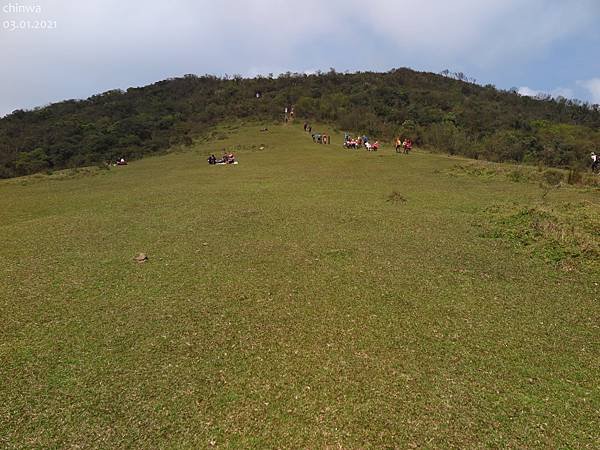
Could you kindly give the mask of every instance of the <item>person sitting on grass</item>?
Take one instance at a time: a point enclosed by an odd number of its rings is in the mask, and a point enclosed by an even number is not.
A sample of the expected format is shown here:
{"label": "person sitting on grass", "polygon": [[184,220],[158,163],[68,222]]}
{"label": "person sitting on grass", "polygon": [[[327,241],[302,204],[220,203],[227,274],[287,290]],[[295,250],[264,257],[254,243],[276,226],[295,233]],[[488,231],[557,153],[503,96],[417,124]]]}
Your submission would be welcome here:
{"label": "person sitting on grass", "polygon": [[216,156],[213,154],[211,154],[208,159],[209,166],[210,165],[215,165],[217,162]]}
{"label": "person sitting on grass", "polygon": [[380,146],[379,142],[376,140],[374,144],[372,146],[373,151],[378,151],[378,150]]}
{"label": "person sitting on grass", "polygon": [[227,164],[228,158],[227,152],[223,151],[223,154],[221,158],[222,159],[216,160],[216,164]]}

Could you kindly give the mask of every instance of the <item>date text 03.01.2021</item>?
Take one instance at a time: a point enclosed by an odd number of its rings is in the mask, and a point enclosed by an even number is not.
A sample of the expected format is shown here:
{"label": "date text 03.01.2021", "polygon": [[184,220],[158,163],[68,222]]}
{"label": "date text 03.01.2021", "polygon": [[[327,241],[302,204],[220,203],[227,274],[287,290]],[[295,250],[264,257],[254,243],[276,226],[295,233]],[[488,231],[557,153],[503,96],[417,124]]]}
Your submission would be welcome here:
{"label": "date text 03.01.2021", "polygon": [[14,20],[6,20],[2,22],[2,29],[11,31],[24,30],[42,30],[57,29],[57,21],[49,20],[22,20],[18,21]]}

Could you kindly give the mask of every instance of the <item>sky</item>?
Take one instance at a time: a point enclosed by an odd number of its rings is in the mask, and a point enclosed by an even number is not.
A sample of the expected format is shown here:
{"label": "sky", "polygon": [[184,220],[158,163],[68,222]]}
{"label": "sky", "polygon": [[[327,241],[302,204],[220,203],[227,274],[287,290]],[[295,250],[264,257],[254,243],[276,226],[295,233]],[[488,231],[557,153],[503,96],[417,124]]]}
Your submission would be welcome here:
{"label": "sky", "polygon": [[401,66],[436,73],[445,69],[462,73],[482,84],[493,84],[502,89],[518,88],[522,95],[535,95],[541,92],[600,104],[600,0],[189,0],[0,0],[0,117],[17,109],[29,109],[65,99],[83,98],[112,89],[146,85],[163,79],[191,73],[252,76],[271,73],[329,71],[385,71]]}

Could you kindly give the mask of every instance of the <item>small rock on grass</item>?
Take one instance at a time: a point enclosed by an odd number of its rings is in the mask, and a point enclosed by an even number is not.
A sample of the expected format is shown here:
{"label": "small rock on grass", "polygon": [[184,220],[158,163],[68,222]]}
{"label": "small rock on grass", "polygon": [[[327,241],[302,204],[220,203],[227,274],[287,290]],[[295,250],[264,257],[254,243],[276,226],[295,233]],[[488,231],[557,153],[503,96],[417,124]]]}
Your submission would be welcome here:
{"label": "small rock on grass", "polygon": [[140,264],[145,263],[147,260],[148,262],[148,256],[144,253],[139,253],[133,260]]}

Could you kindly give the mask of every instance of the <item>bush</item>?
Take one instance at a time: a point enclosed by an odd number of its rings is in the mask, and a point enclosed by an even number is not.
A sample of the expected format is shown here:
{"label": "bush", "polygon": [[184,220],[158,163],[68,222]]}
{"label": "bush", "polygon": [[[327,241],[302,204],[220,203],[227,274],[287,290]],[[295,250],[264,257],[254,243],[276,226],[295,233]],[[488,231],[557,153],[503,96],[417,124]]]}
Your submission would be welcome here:
{"label": "bush", "polygon": [[559,170],[553,169],[547,169],[542,174],[544,181],[548,184],[552,186],[556,186],[558,185],[563,181],[564,177],[563,173]]}
{"label": "bush", "polygon": [[508,174],[508,177],[511,181],[516,182],[523,182],[528,181],[528,177],[520,170],[514,170]]}
{"label": "bush", "polygon": [[[451,155],[460,154],[466,154],[470,152],[470,144],[468,139],[464,132],[458,128],[451,122],[444,122],[430,125],[424,136],[425,143],[430,145]],[[473,153],[478,156],[478,152],[477,150]]]}
{"label": "bush", "polygon": [[583,176],[581,172],[581,171],[576,168],[574,169],[569,170],[567,181],[568,184],[573,185],[577,184],[581,184],[583,180]]}
{"label": "bush", "polygon": [[523,208],[512,205],[497,205],[486,210],[488,223],[484,224],[484,237],[510,241],[528,251],[534,256],[540,257],[551,263],[567,263],[562,267],[571,267],[578,264],[598,264],[600,252],[600,245],[596,235],[599,226],[598,215],[599,211],[596,205],[589,203],[574,204],[566,203],[551,207],[537,205],[527,208]]}
{"label": "bush", "polygon": [[18,174],[25,175],[42,171],[49,168],[48,158],[43,149],[41,148],[37,148],[30,152],[23,152],[18,155],[15,163],[15,167]]}

